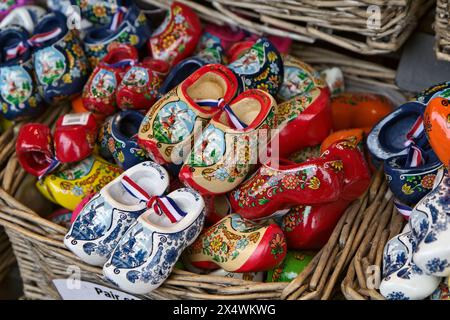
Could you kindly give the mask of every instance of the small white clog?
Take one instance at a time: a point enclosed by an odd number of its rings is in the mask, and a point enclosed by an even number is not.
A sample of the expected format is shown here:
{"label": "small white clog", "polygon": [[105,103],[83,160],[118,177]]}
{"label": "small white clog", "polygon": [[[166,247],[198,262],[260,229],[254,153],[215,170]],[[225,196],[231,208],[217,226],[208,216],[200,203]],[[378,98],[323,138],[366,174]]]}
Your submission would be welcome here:
{"label": "small white clog", "polygon": [[194,190],[183,188],[175,191],[164,197],[155,197],[148,211],[138,218],[136,222],[123,237],[113,252],[108,262],[104,265],[103,272],[106,278],[125,291],[135,294],[146,294],[159,287],[169,276],[174,266],[184,249],[193,243],[202,230],[205,218],[205,206],[203,198]]}
{"label": "small white clog", "polygon": [[440,277],[446,277],[450,276],[450,183],[450,177],[447,170],[441,169],[436,178],[434,189],[417,204],[412,213],[409,222],[414,235],[417,239],[417,245],[414,251],[413,260],[416,265],[428,274]]}
{"label": "small white clog", "polygon": [[163,167],[152,162],[148,161],[132,167],[107,185],[84,205],[71,227],[64,240],[65,245],[83,261],[91,265],[102,266],[108,259],[110,254],[121,238],[138,217],[147,210],[147,203],[153,196],[162,195],[169,186],[169,175]]}
{"label": "small white clog", "polygon": [[426,298],[432,294],[439,285],[441,279],[433,276],[427,275],[414,264],[411,260],[413,249],[415,245],[415,240],[412,232],[408,231],[397,236],[390,240],[386,245],[384,250],[383,269],[383,278],[380,287],[381,294],[388,300],[421,300]]}
{"label": "small white clog", "polygon": [[38,6],[31,5],[19,7],[11,11],[0,23],[0,30],[4,30],[11,25],[18,25],[22,27],[27,30],[31,34],[32,34],[36,25],[45,14],[47,13],[46,10]]}

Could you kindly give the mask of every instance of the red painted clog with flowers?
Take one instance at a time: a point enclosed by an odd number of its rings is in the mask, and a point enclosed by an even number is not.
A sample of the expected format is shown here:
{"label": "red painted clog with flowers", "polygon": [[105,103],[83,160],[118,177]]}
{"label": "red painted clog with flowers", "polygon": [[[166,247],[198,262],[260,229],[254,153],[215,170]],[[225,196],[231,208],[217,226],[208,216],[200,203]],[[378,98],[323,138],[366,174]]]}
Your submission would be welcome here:
{"label": "red painted clog with flowers", "polygon": [[232,192],[230,196],[230,202],[234,211],[245,218],[251,220],[266,218],[274,214],[280,214],[285,210],[301,204],[319,204],[336,201],[338,200],[341,194],[342,188],[343,175],[342,171],[343,165],[342,161],[337,158],[333,160],[320,158],[297,164],[283,160],[278,164],[271,162],[265,164],[249,179]]}
{"label": "red painted clog with flowers", "polygon": [[430,101],[425,111],[424,118],[424,124],[427,135],[431,145],[434,151],[444,165],[445,166],[450,167],[450,101],[447,99],[438,97]]}
{"label": "red painted clog with flowers", "polygon": [[125,74],[138,59],[138,52],[133,46],[122,44],[114,44],[110,46],[108,53],[94,70],[83,90],[83,103],[85,108],[92,112],[97,114],[110,115],[114,113],[117,109],[116,96],[117,88]]}
{"label": "red painted clog with flowers", "polygon": [[185,252],[186,259],[195,267],[202,269],[217,269],[221,268],[229,272],[253,272],[266,271],[276,266],[283,261],[287,251],[285,238],[281,229],[278,225],[265,223],[263,224],[258,224],[242,218],[235,213],[224,218],[216,224],[205,231],[197,239]]}
{"label": "red painted clog with flowers", "polygon": [[165,20],[152,35],[148,42],[148,46],[153,58],[165,61],[171,65],[174,65],[191,55],[194,51],[201,36],[201,25],[198,17],[194,11],[189,7],[181,3],[175,1],[171,6]]}
{"label": "red painted clog with flowers", "polygon": [[118,107],[124,110],[131,109],[148,111],[147,110],[156,102],[158,90],[169,70],[169,66],[165,61],[146,58],[142,63],[135,64],[124,76],[117,90],[117,95],[116,95]]}

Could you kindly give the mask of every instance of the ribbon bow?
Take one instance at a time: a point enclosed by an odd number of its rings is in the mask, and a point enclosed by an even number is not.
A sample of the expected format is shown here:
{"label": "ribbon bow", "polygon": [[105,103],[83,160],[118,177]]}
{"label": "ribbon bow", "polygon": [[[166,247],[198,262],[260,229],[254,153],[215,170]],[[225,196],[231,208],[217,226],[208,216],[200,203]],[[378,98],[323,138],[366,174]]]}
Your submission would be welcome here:
{"label": "ribbon bow", "polygon": [[159,215],[165,214],[168,219],[173,223],[175,223],[181,220],[185,217],[187,213],[182,210],[176,203],[173,199],[167,196],[151,196],[140,186],[129,177],[125,175],[122,179],[121,182],[122,185],[129,194],[138,199],[146,203],[148,209],[153,209],[155,213]]}
{"label": "ribbon bow", "polygon": [[219,100],[209,99],[197,100],[196,102],[199,106],[206,107],[217,108],[223,111],[225,111],[229,119],[236,129],[242,130],[248,127],[248,125],[241,121],[234,112],[231,108],[225,101],[223,98],[217,99]]}
{"label": "ribbon bow", "polygon": [[114,15],[110,25],[110,30],[115,31],[117,31],[123,20],[126,12],[127,12],[127,8],[125,7],[119,7],[117,12]]}

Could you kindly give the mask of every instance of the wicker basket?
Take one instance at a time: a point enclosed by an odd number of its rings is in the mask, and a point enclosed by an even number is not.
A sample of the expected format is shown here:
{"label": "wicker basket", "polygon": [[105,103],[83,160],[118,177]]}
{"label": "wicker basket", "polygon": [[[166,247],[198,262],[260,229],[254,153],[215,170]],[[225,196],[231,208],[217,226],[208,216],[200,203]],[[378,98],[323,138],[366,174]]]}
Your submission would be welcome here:
{"label": "wicker basket", "polygon": [[[340,295],[339,285],[353,256],[362,235],[360,231],[365,225],[364,215],[368,209],[381,202],[386,190],[385,186],[381,184],[383,174],[379,173],[375,177],[371,188],[362,198],[351,205],[336,227],[328,243],[315,257],[306,270],[290,283],[261,283],[204,275],[200,275],[176,269],[164,285],[144,298],[158,299],[330,299]],[[65,278],[72,274],[68,271],[68,266],[79,266],[83,280],[110,286],[102,279],[102,269],[85,264],[64,247],[63,240],[66,229],[43,218],[14,198],[21,183],[26,177],[24,170],[20,167],[14,154],[15,139],[11,129],[7,136],[0,136],[0,145],[6,146],[0,154],[0,163],[7,163],[0,175],[1,180],[0,195],[0,226],[4,227],[10,239],[19,267],[24,287],[25,297],[31,299],[61,299],[51,280]],[[300,54],[305,60],[319,69],[331,66],[340,66],[350,82],[357,82],[360,86],[365,84],[367,90],[377,89],[388,93],[395,99],[406,99],[394,84],[395,71],[370,63],[320,49],[302,46],[296,46],[293,51]],[[68,112],[68,107],[61,106],[48,111],[39,121],[49,124],[53,123],[59,115]]]}
{"label": "wicker basket", "polygon": [[[326,0],[322,1],[302,0],[245,0],[241,1],[221,0],[207,0],[199,1],[179,0],[195,9],[203,19],[218,23],[226,23],[239,26],[258,34],[269,34],[287,37],[300,41],[311,43],[318,39],[358,53],[369,55],[393,52],[400,48],[413,31],[419,19],[433,4],[434,0],[348,0],[338,1]],[[167,7],[170,0],[141,0],[159,6]],[[373,14],[373,10],[379,14],[377,24],[369,24]],[[443,0],[439,2],[447,2]]]}
{"label": "wicker basket", "polygon": [[10,270],[10,268],[15,261],[15,259],[10,242],[5,232],[2,227],[0,230],[0,284]]}
{"label": "wicker basket", "polygon": [[[383,251],[385,246],[388,241],[400,233],[405,223],[405,219],[399,214],[394,205],[392,195],[389,190],[384,196],[380,194],[380,199],[379,203],[375,203],[372,208],[367,209],[363,214],[365,222],[365,227],[362,240],[356,247],[356,251],[347,271],[347,275],[342,282],[341,287],[343,293],[346,298],[350,300],[384,300],[384,297],[377,290],[381,281],[382,269]],[[387,191],[387,184],[385,181],[383,190]]]}
{"label": "wicker basket", "polygon": [[447,0],[437,0],[436,15],[435,26],[434,26],[436,34],[436,44],[435,48],[437,57],[440,60],[450,61],[450,21],[449,23],[450,15],[450,2]]}

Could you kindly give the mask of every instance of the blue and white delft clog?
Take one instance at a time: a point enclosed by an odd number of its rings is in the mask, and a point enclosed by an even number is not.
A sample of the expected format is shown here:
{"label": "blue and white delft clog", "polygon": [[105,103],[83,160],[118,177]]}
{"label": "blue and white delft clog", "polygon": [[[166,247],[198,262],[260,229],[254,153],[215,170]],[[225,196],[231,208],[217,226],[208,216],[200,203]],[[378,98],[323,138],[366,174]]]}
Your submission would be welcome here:
{"label": "blue and white delft clog", "polygon": [[441,279],[437,277],[427,275],[411,261],[415,240],[412,232],[408,230],[390,240],[386,245],[384,250],[383,267],[383,278],[379,288],[381,293],[387,300],[421,300],[426,298],[432,294],[439,285]]}
{"label": "blue and white delft clog", "polygon": [[144,115],[137,111],[131,110],[127,110],[116,114],[108,118],[105,122],[100,131],[99,136],[100,152],[102,156],[108,159],[113,158],[118,166],[126,170],[141,162],[148,160],[146,153],[137,143],[136,137],[141,123],[144,119]]}
{"label": "blue and white delft clog", "polygon": [[32,62],[31,49],[27,42],[28,38],[28,34],[26,30],[17,26],[10,26],[5,30],[0,32],[0,109],[3,116],[8,120],[17,120],[21,118],[35,116],[42,112],[43,108],[42,99],[38,92],[35,80]]}
{"label": "blue and white delft clog", "polygon": [[61,12],[53,12],[43,17],[35,29],[34,34],[28,41],[34,48],[33,59],[39,91],[42,96],[48,103],[52,104],[64,100],[70,100],[73,96],[77,95],[81,92],[88,77],[88,62],[76,30],[70,30],[67,26],[67,19]]}
{"label": "blue and white delft clog", "polygon": [[434,190],[427,195],[417,204],[412,213],[409,222],[412,230],[417,240],[417,245],[415,248],[413,258],[414,263],[427,273],[435,276],[444,277],[450,276],[450,181],[450,177],[447,170],[443,168],[439,173],[436,179]]}
{"label": "blue and white delft clog", "polygon": [[169,177],[167,171],[162,167],[152,162],[148,161],[137,165],[125,172],[106,186],[86,203],[75,220],[64,239],[65,245],[82,260],[91,265],[102,266],[108,259],[110,254],[119,242],[121,238],[138,217],[147,210],[147,202],[154,196],[162,195],[169,186]]}
{"label": "blue and white delft clog", "polygon": [[182,253],[198,236],[202,230],[205,218],[204,202],[202,197],[195,190],[183,188],[170,193],[167,197],[156,197],[148,211],[142,215],[122,238],[108,261],[104,266],[103,271],[105,277],[124,290],[136,294],[146,294],[159,287],[169,276],[174,266]]}

